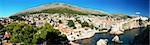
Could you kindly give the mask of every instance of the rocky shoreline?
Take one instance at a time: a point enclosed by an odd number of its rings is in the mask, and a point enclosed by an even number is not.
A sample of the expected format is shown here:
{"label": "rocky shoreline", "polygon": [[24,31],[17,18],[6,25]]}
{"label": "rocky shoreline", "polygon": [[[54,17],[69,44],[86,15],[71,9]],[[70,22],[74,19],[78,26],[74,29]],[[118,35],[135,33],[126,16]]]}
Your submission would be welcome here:
{"label": "rocky shoreline", "polygon": [[[97,41],[97,44],[104,44],[104,45],[107,45],[107,41],[104,40],[103,39],[100,39],[100,42],[99,41]],[[136,27],[136,28],[132,28],[132,29],[137,29],[137,28],[144,28],[145,26],[144,27]],[[87,38],[90,38],[93,37],[94,35],[90,37],[82,38],[82,39],[87,39]],[[101,40],[102,40],[106,42],[103,42],[103,43],[99,43],[102,42]],[[95,32],[95,35],[96,33],[101,33],[101,32]],[[125,30],[128,31],[131,30],[131,29]],[[146,26],[147,27],[150,26],[150,25]],[[117,41],[120,42],[121,40]],[[135,39],[137,39],[136,37]],[[78,39],[79,41],[80,39]],[[124,43],[122,42],[122,43]],[[103,32],[102,32],[103,33]],[[120,34],[119,34],[120,35]],[[107,39],[106,40],[107,40]],[[117,42],[116,43],[117,43]],[[77,43],[76,43],[77,44]],[[146,44],[147,44],[147,43]]]}

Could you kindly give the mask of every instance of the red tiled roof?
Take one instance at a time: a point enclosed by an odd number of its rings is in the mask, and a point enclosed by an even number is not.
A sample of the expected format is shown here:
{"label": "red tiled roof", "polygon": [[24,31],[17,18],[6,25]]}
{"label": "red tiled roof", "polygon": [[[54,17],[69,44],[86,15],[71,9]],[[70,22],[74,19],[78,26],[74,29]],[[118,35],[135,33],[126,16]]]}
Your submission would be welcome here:
{"label": "red tiled roof", "polygon": [[8,38],[12,36],[11,34],[6,34],[3,36]]}

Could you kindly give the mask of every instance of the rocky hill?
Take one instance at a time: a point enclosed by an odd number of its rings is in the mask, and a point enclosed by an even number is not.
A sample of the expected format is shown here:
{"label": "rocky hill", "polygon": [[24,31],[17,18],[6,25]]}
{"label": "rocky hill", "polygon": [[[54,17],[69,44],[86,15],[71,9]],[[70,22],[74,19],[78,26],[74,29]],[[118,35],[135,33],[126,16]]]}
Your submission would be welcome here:
{"label": "rocky hill", "polygon": [[83,15],[88,14],[106,14],[106,13],[94,10],[87,9],[78,7],[79,6],[72,6],[72,5],[57,3],[59,4],[50,4],[44,5],[37,7],[25,10],[26,11],[19,12],[13,15],[25,15],[29,14],[42,13],[53,13],[51,14],[56,13],[61,13],[74,14],[79,14]]}

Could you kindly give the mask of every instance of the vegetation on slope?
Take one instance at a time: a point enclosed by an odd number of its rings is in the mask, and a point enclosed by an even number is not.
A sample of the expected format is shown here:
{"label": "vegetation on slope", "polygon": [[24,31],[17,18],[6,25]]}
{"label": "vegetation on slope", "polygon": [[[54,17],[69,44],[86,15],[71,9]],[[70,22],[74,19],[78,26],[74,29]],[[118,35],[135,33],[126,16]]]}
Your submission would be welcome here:
{"label": "vegetation on slope", "polygon": [[17,16],[18,15],[12,16],[11,16],[8,18],[16,20],[21,20],[19,21],[26,20],[21,17],[22,15],[21,16],[19,15]]}
{"label": "vegetation on slope", "polygon": [[[14,23],[12,23],[7,25],[2,29],[5,31],[10,33],[11,35],[12,33],[12,37],[10,39],[11,42],[14,43],[22,43],[23,41],[23,44],[27,45],[31,45],[36,44],[40,42],[47,42],[47,44],[62,44],[61,40],[62,42],[63,40],[63,42],[67,40],[66,36],[61,34],[62,33],[58,31],[60,30],[55,29],[48,23],[47,22],[44,26],[40,27],[37,27],[33,25],[31,25],[24,23],[18,23],[20,24]],[[0,32],[3,34],[4,34],[4,32]]]}
{"label": "vegetation on slope", "polygon": [[[65,5],[64,3],[61,7],[60,4],[56,4],[52,6],[56,6],[56,8],[50,8],[44,9],[44,6],[42,9],[44,10],[38,10],[37,8],[37,11],[29,11],[22,13],[17,14],[13,16],[11,16],[9,17],[13,19],[18,18],[19,20],[23,20],[19,17],[22,16],[24,16],[32,14],[46,13],[53,14],[57,13],[62,14],[68,14],[68,15],[72,14],[85,15],[89,15],[90,14],[91,15],[103,17],[105,16],[115,18],[113,17],[117,17],[119,19],[125,19],[130,18],[130,16],[123,14],[113,14],[109,15],[105,13],[99,14],[94,14],[87,11],[93,11],[91,10],[86,10],[80,11],[82,10],[78,11],[80,10],[75,10],[71,9],[74,7],[70,5]],[[76,8],[74,9],[78,9],[80,8]],[[47,5],[47,7],[48,7],[48,6]],[[57,8],[57,6],[58,6],[58,7]],[[60,7],[59,8],[59,6],[60,6]],[[65,6],[66,6],[66,7],[65,8]],[[69,8],[66,8],[67,7]],[[35,10],[36,10],[36,9],[35,8]]]}
{"label": "vegetation on slope", "polygon": [[119,19],[124,19],[131,18],[131,17],[125,14],[112,14],[111,16],[112,18],[117,17]]}
{"label": "vegetation on slope", "polygon": [[39,11],[33,12],[28,12],[20,14],[17,15],[23,15],[21,16],[32,14],[44,13],[55,14],[53,13],[65,14],[65,13],[68,14],[74,14],[85,15],[90,13],[88,13],[82,12],[73,10],[68,8],[52,8],[43,10]]}
{"label": "vegetation on slope", "polygon": [[98,16],[102,17],[109,16],[108,14],[92,14],[90,15]]}

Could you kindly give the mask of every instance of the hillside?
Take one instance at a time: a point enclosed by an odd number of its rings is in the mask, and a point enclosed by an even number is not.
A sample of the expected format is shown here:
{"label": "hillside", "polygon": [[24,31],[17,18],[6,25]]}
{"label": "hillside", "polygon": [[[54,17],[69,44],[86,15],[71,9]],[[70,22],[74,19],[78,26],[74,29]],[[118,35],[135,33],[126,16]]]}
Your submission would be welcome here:
{"label": "hillside", "polygon": [[46,4],[48,5],[44,5],[37,7],[25,10],[26,11],[19,12],[13,15],[25,15],[30,14],[43,13],[50,13],[51,14],[56,13],[60,13],[63,14],[61,13],[74,14],[79,14],[83,15],[88,14],[106,14],[106,13],[94,10],[84,9],[86,8],[81,8],[79,7],[66,4]]}
{"label": "hillside", "polygon": [[77,6],[70,5],[66,4],[56,3],[58,4],[48,4],[40,6],[34,8],[28,9],[24,11],[19,12],[9,17],[12,19],[18,19],[23,20],[23,19],[19,17],[24,16],[32,14],[37,14],[44,13],[53,14],[57,13],[62,14],[64,14],[67,15],[65,14],[70,15],[74,14],[83,15],[91,15],[98,16],[102,17],[105,16],[113,18],[124,19],[130,18],[132,17],[124,14],[109,14],[104,12],[93,10],[82,8],[81,8]]}

